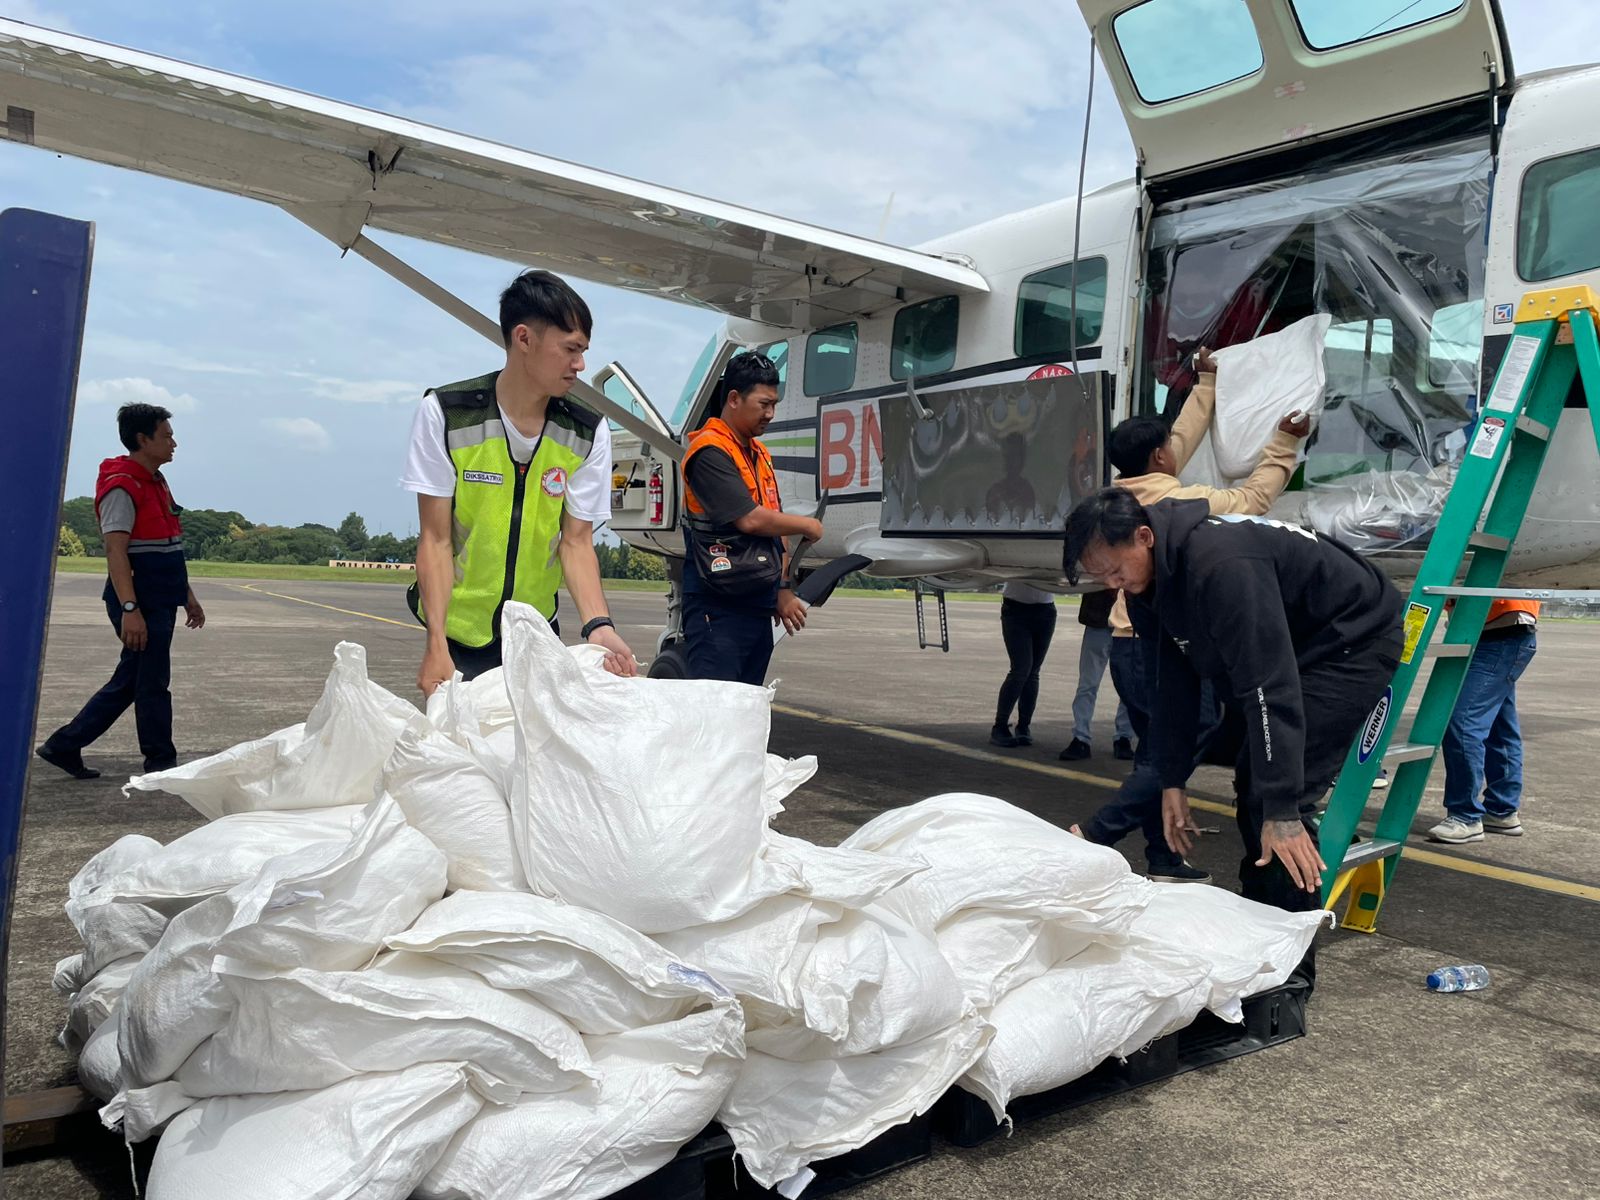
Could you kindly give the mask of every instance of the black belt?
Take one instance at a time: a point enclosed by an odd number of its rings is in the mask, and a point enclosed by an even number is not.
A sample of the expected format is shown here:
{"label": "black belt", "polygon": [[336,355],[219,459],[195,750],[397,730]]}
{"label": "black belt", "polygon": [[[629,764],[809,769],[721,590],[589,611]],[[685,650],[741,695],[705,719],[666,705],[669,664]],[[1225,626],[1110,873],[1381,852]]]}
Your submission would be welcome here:
{"label": "black belt", "polygon": [[1536,630],[1536,625],[1519,622],[1511,625],[1483,630],[1480,635],[1479,641],[1501,640],[1525,634],[1532,635]]}

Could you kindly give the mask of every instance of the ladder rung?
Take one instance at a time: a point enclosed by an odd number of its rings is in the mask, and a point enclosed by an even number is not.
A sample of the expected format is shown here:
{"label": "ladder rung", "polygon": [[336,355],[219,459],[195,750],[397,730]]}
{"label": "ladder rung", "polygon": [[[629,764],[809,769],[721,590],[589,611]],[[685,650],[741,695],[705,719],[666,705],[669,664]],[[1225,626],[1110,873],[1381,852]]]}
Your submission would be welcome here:
{"label": "ladder rung", "polygon": [[1383,756],[1384,763],[1397,764],[1431,758],[1438,747],[1419,743],[1400,743],[1390,746]]}
{"label": "ladder rung", "polygon": [[1468,540],[1469,547],[1498,551],[1507,551],[1510,547],[1510,538],[1499,536],[1479,531],[1472,534]]}
{"label": "ladder rung", "polygon": [[1518,430],[1543,441],[1548,441],[1551,435],[1551,428],[1526,416],[1518,417],[1516,424]]}
{"label": "ladder rung", "polygon": [[1434,658],[1463,658],[1470,657],[1474,652],[1474,646],[1462,643],[1439,642],[1431,644],[1427,649],[1426,656]]}
{"label": "ladder rung", "polygon": [[1402,843],[1384,839],[1375,839],[1351,845],[1346,852],[1340,869],[1348,869],[1386,858],[1398,855],[1402,848]]}
{"label": "ladder rung", "polygon": [[1579,589],[1495,588],[1449,586],[1424,586],[1421,591],[1427,595],[1470,598],[1500,598],[1545,601],[1564,601],[1600,604],[1600,590],[1590,589]]}

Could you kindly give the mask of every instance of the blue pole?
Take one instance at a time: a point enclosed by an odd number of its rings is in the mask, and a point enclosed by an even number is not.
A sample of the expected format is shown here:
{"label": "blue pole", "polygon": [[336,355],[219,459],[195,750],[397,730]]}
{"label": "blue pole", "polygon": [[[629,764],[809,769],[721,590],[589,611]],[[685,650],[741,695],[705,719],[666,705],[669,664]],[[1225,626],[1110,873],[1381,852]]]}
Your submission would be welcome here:
{"label": "blue pole", "polygon": [[[5,546],[4,567],[0,569],[0,676],[11,690],[11,700],[0,706],[0,963],[6,961],[27,782],[42,673],[93,246],[93,227],[89,223],[22,209],[0,211],[0,410],[4,415],[4,433],[0,437],[0,546]],[[5,1019],[7,1004],[0,972],[0,1023]],[[0,1049],[0,1092],[4,1091],[4,1058]]]}

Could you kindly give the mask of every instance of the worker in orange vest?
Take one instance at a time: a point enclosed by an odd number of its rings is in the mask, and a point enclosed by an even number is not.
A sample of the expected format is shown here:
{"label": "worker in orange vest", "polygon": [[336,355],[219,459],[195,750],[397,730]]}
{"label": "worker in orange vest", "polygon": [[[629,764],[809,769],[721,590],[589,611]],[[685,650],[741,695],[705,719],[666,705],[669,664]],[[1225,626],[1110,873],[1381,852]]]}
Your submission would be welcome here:
{"label": "worker in orange vest", "polygon": [[724,401],[721,413],[692,434],[682,466],[687,510],[683,602],[685,646],[690,676],[762,685],[774,646],[774,631],[780,622],[791,635],[805,625],[806,605],[795,596],[782,538],[797,534],[809,541],[821,540],[822,526],[816,519],[783,513],[771,454],[758,439],[772,421],[779,398],[780,375],[772,361],[759,353],[743,352],[730,359],[724,374]]}
{"label": "worker in orange vest", "polygon": [[1536,631],[1540,605],[1537,601],[1501,599],[1492,604],[1441,745],[1445,766],[1444,819],[1429,830],[1428,838],[1442,843],[1483,842],[1486,832],[1521,837],[1522,741],[1516,706],[1516,684],[1536,653]]}

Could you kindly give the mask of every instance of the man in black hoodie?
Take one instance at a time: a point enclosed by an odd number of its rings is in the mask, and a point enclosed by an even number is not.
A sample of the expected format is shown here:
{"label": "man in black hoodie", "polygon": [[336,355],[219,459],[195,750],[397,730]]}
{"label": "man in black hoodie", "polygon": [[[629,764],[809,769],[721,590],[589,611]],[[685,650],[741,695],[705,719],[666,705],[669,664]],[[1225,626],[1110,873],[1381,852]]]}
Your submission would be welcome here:
{"label": "man in black hoodie", "polygon": [[1244,896],[1293,912],[1318,908],[1323,863],[1311,819],[1355,738],[1391,680],[1401,654],[1403,599],[1381,571],[1336,541],[1286,523],[1240,515],[1212,517],[1205,501],[1164,501],[1145,508],[1125,489],[1109,487],[1080,503],[1068,518],[1064,570],[1075,582],[1079,568],[1127,594],[1130,618],[1143,643],[1151,688],[1153,756],[1162,778],[1164,832],[1175,851],[1188,853],[1193,828],[1185,789],[1193,767],[1200,680],[1212,679],[1243,727],[1235,778],[1237,822],[1246,847],[1239,874]]}

